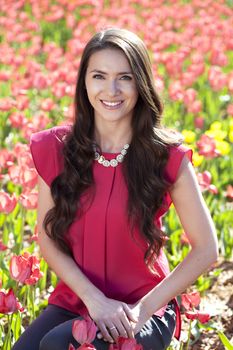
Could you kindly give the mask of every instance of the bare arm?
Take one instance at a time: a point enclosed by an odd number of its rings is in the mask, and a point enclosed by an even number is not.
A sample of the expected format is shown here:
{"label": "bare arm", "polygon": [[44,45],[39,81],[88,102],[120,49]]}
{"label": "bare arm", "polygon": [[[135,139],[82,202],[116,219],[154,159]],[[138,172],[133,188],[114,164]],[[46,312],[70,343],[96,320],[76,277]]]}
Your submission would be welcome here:
{"label": "bare arm", "polygon": [[[184,157],[177,178],[176,182],[170,192],[172,199],[182,225],[191,245],[192,249],[182,262],[163,280],[154,288],[140,300],[139,304],[143,317],[141,315],[142,323],[150,316],[173,298],[185,290],[190,285],[212,264],[217,260],[218,254],[218,250],[217,239],[214,225],[201,193],[193,167],[186,157]],[[140,330],[140,323],[138,327]]]}
{"label": "bare arm", "polygon": [[42,255],[52,269],[56,274],[84,303],[86,305],[91,317],[92,317],[107,340],[110,341],[118,336],[119,333],[110,335],[106,328],[106,327],[116,325],[118,330],[121,335],[133,337],[133,332],[130,324],[129,319],[134,320],[135,318],[131,315],[131,311],[127,305],[127,304],[108,298],[90,281],[80,269],[72,257],[67,255],[57,248],[53,240],[48,237],[43,228],[43,220],[48,210],[55,205],[51,196],[50,189],[39,175],[38,207],[37,210],[38,236],[38,241]]}

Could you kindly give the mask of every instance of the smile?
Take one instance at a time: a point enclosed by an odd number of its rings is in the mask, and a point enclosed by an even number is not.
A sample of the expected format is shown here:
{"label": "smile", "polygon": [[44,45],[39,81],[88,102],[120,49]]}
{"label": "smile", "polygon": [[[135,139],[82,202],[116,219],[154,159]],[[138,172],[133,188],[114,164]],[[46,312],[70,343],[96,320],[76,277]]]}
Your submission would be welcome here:
{"label": "smile", "polygon": [[108,101],[100,100],[102,104],[106,107],[111,108],[116,108],[120,106],[123,102],[124,101],[120,101],[112,102]]}

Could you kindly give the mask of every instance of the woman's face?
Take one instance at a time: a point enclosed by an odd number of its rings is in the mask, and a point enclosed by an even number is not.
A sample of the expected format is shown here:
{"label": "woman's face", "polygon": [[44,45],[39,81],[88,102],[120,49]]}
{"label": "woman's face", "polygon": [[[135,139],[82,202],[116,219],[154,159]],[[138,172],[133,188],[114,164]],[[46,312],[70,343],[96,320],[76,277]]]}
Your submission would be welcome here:
{"label": "woman's face", "polygon": [[132,70],[126,57],[122,51],[117,49],[103,49],[92,54],[89,60],[85,80],[88,98],[94,109],[95,123],[113,123],[125,122],[130,124],[133,115],[133,111],[138,98],[138,94]]}

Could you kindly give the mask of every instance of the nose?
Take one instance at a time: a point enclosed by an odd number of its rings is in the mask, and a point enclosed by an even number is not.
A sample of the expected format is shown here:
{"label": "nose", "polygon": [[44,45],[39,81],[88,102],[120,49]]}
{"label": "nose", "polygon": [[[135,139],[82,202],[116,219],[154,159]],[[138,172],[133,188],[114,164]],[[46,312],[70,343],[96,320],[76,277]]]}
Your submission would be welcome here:
{"label": "nose", "polygon": [[120,92],[119,84],[118,84],[117,80],[113,79],[114,80],[110,80],[108,83],[107,90],[108,95],[111,96],[115,96],[119,94]]}

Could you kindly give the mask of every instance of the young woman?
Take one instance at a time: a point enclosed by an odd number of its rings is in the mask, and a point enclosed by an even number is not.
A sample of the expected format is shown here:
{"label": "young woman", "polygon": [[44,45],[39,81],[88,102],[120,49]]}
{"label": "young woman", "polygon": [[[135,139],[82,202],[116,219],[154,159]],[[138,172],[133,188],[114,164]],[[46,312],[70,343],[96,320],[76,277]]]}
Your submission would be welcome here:
{"label": "young woman", "polygon": [[[15,345],[12,350],[63,350],[68,348],[69,343],[79,346],[72,336],[72,321],[89,313],[100,331],[93,343],[97,349],[107,349],[119,336],[135,337],[144,349],[166,349],[173,336],[180,338],[180,313],[175,297],[187,287],[217,259],[217,241],[213,222],[202,197],[191,161],[193,151],[183,146],[179,135],[161,126],[162,106],[155,89],[149,56],[143,42],[134,34],[126,30],[112,28],[98,33],[89,41],[83,52],[78,75],[75,97],[75,119],[73,125],[54,127],[32,135],[30,146],[35,165],[39,174],[39,191],[38,214],[39,244],[43,257],[61,280],[49,298],[48,306],[42,313],[27,329]],[[170,273],[163,250],[166,235],[161,229],[161,218],[173,202],[192,248],[189,255]]]}

